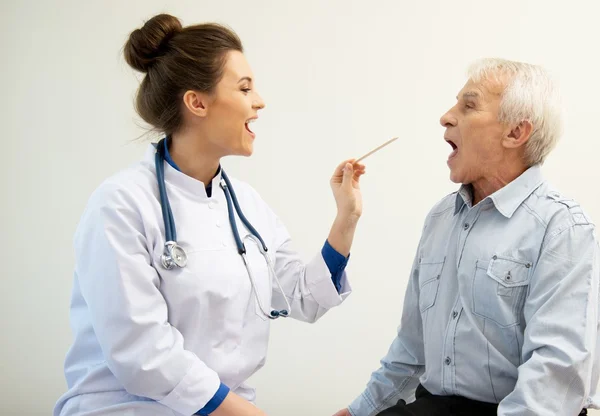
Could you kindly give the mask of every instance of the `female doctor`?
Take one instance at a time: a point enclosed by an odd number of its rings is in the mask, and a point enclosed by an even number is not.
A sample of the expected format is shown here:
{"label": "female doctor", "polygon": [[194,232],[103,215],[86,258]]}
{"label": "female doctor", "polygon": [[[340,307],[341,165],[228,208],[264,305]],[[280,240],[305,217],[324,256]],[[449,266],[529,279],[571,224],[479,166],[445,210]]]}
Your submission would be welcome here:
{"label": "female doctor", "polygon": [[56,405],[54,415],[201,415],[228,416],[265,415],[253,403],[255,391],[244,382],[265,363],[271,319],[289,317],[312,323],[345,298],[350,290],[344,271],[362,206],[359,182],[365,166],[348,161],[337,167],[330,182],[339,211],[322,250],[306,265],[292,248],[286,228],[256,192],[244,182],[228,178],[219,161],[227,155],[251,156],[255,137],[250,126],[265,105],[255,89],[253,75],[245,58],[241,42],[233,32],[216,24],[202,24],[183,28],[177,18],[159,14],[131,34],[123,52],[130,67],[145,73],[137,97],[137,112],[158,131],[165,133],[165,139],[150,146],[143,161],[105,181],[91,196],[74,237],[76,260],[70,318],[75,340],[64,361],[68,390]]}

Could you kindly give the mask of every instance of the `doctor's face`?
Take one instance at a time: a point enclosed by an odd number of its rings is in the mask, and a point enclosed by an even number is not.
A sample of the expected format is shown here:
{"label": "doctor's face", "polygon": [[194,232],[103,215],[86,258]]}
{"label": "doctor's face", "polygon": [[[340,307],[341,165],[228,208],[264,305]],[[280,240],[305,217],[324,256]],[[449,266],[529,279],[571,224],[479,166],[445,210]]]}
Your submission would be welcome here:
{"label": "doctor's face", "polygon": [[256,136],[252,131],[252,124],[258,117],[258,110],[264,108],[265,104],[256,90],[253,74],[244,55],[238,51],[231,51],[227,53],[223,76],[217,85],[208,106],[205,121],[208,138],[222,156],[231,155],[251,156],[253,149],[253,144]]}

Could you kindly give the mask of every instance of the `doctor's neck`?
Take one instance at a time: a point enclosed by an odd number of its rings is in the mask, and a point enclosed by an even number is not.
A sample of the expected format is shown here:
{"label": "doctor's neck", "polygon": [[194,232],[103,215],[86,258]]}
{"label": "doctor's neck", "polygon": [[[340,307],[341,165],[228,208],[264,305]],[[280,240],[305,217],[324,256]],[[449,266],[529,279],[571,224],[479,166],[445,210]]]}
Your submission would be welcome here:
{"label": "doctor's neck", "polygon": [[180,168],[181,172],[201,182],[206,186],[211,182],[219,167],[221,155],[216,152],[214,148],[212,150],[207,140],[203,140],[198,136],[197,132],[189,131],[173,134],[169,142],[169,153],[176,165]]}

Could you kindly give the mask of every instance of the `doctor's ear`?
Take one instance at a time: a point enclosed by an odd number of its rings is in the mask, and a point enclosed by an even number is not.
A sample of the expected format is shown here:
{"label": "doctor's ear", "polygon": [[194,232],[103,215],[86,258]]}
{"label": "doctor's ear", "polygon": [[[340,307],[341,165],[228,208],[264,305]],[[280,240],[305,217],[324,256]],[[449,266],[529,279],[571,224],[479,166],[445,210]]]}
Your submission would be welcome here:
{"label": "doctor's ear", "polygon": [[183,100],[184,104],[189,111],[194,115],[202,117],[206,116],[209,100],[209,95],[198,91],[189,90],[184,93]]}

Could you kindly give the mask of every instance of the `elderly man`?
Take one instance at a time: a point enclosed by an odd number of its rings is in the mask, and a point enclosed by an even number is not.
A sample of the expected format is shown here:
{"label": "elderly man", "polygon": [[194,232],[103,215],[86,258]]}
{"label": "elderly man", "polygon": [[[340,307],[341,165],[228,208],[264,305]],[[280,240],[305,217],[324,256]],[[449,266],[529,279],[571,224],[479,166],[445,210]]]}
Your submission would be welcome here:
{"label": "elderly man", "polygon": [[456,104],[441,117],[445,141],[453,148],[448,160],[451,181],[462,185],[458,191],[442,199],[427,215],[406,291],[401,322],[396,338],[362,394],[347,408],[335,415],[369,416],[424,415],[576,416],[599,404],[595,395],[598,382],[598,332],[599,252],[594,226],[579,204],[555,191],[543,177],[540,166],[555,145],[561,130],[560,113],[553,85],[539,66],[488,58],[472,65],[468,81],[458,95]]}

